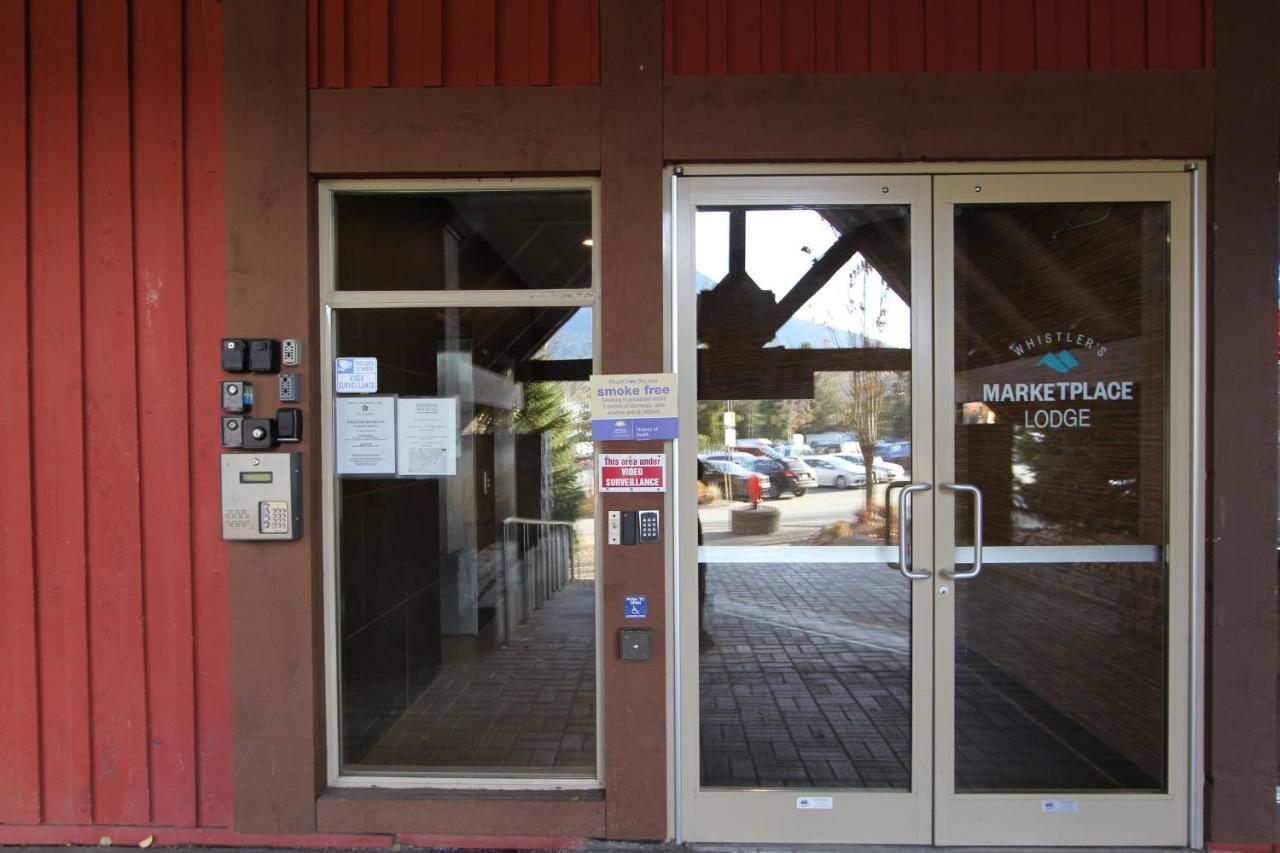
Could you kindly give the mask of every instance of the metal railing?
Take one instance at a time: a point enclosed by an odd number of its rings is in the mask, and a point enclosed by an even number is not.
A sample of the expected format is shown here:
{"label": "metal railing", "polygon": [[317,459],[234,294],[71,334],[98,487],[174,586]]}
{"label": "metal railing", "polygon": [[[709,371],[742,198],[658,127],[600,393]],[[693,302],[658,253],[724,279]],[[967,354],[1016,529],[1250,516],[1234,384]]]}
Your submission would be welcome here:
{"label": "metal railing", "polygon": [[[508,614],[518,617],[518,622],[524,622],[531,612],[538,609],[568,583],[578,578],[576,533],[573,522],[514,517],[503,519],[501,556],[503,589]],[[513,598],[512,580],[518,587]]]}

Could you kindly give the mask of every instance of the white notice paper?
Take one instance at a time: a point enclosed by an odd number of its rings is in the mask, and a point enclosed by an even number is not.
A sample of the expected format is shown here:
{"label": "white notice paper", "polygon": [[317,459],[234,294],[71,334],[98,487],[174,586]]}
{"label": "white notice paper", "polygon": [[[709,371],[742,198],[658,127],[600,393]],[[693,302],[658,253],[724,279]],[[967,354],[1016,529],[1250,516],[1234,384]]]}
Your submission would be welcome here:
{"label": "white notice paper", "polygon": [[336,428],[336,474],[396,474],[395,411],[395,396],[377,396],[357,398],[338,398],[334,399]]}
{"label": "white notice paper", "polygon": [[396,433],[397,439],[396,469],[399,476],[452,476],[457,474],[458,440],[458,399],[454,397],[400,397],[397,401]]}

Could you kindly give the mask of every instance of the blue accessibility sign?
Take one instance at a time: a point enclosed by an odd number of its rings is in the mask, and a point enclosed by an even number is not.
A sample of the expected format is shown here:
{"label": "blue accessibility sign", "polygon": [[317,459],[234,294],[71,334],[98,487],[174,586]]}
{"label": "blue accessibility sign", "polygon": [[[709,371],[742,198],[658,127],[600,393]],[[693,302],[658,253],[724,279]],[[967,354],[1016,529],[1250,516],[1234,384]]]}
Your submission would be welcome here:
{"label": "blue accessibility sign", "polygon": [[631,619],[640,619],[647,618],[647,596],[643,595],[635,596],[624,596],[624,618]]}

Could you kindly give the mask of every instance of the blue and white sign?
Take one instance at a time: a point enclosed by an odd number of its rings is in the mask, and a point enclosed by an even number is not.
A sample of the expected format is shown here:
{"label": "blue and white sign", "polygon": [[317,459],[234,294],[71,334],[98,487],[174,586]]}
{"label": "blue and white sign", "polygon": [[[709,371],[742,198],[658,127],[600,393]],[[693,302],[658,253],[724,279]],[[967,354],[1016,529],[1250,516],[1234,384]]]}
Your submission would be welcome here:
{"label": "blue and white sign", "polygon": [[363,394],[376,393],[378,384],[377,357],[340,357],[335,360],[335,393]]}
{"label": "blue and white sign", "polygon": [[629,619],[642,619],[647,618],[647,596],[642,595],[636,596],[624,596],[624,618]]}
{"label": "blue and white sign", "polygon": [[673,439],[677,437],[678,425],[676,390],[676,378],[674,374],[609,374],[591,376],[590,403],[592,423],[592,439],[596,441]]}

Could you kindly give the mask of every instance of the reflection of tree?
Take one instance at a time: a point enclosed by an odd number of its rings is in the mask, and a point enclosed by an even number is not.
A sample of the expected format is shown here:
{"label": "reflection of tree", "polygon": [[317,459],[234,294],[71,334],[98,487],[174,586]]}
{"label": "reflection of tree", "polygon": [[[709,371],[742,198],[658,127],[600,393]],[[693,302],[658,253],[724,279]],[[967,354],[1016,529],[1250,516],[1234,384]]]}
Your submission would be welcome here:
{"label": "reflection of tree", "polygon": [[1095,534],[1103,530],[1136,538],[1140,535],[1139,466],[1136,420],[1127,420],[1120,406],[1113,405],[1105,410],[1111,421],[1105,429],[1054,429],[1036,430],[1014,425],[1014,461],[1033,474],[1016,486],[1021,507],[1044,523],[1049,519],[1069,537],[1076,537],[1087,531]]}
{"label": "reflection of tree", "polygon": [[567,406],[565,393],[558,382],[528,382],[524,386],[523,405],[514,414],[513,420],[516,431],[524,433],[543,433],[547,444],[551,470],[552,506],[552,519],[575,521],[580,516],[584,493],[577,480],[577,467],[574,454],[574,440],[580,436],[581,425],[574,417],[575,408]]}
{"label": "reflection of tree", "polygon": [[[880,438],[887,398],[903,396],[903,386],[896,372],[879,370],[862,370],[839,374],[843,393],[839,406],[840,419],[855,436],[860,448],[865,469],[865,508],[874,509],[874,471],[875,445]],[[891,292],[887,282],[859,253],[848,270],[845,306],[846,317],[832,318],[831,327],[845,331],[839,344],[847,349],[881,347],[887,321],[888,302]]]}

